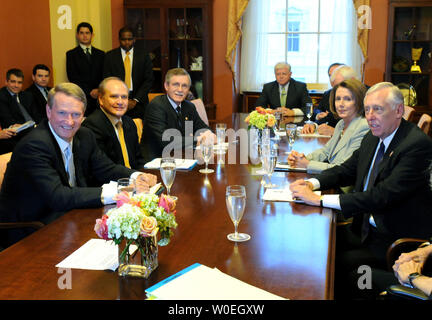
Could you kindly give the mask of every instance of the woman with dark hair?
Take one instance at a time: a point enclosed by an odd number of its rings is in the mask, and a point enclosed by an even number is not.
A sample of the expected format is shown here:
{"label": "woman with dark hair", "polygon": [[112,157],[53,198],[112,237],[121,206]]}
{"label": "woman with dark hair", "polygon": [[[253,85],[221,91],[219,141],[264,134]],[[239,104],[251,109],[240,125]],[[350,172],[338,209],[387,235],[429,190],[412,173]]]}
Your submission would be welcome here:
{"label": "woman with dark hair", "polygon": [[288,156],[288,162],[291,167],[306,168],[308,173],[319,173],[326,169],[342,163],[350,157],[355,150],[359,148],[362,139],[369,129],[367,122],[364,116],[363,100],[366,92],[366,87],[359,81],[354,79],[350,79],[342,82],[333,88],[330,95],[330,110],[339,120],[335,128],[334,134],[324,147],[316,150],[306,156],[294,150]]}

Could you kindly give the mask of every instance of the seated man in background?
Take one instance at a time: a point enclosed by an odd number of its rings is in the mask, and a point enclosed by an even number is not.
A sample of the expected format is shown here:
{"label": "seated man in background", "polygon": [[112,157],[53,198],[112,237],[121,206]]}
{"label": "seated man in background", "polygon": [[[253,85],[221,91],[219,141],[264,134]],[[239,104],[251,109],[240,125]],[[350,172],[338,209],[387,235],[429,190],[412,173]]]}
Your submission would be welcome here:
{"label": "seated man in background", "polygon": [[[77,85],[70,83],[63,83],[58,85],[50,91],[46,111],[48,120],[44,120],[17,145],[13,153],[5,174],[0,194],[0,221],[6,222],[23,221],[40,221],[44,223],[49,223],[69,210],[80,208],[102,207],[102,205],[114,203],[113,197],[117,192],[117,185],[107,183],[126,177],[136,178],[137,188],[141,191],[147,190],[156,183],[156,176],[135,171],[120,165],[116,165],[98,148],[94,135],[88,128],[81,127],[86,105],[86,95]],[[30,231],[17,229],[8,231],[8,244],[13,243],[27,235]],[[93,187],[89,186],[89,178],[95,179],[100,185]]]}
{"label": "seated man in background", "polygon": [[39,114],[44,118],[46,117],[46,107],[48,95],[49,90],[52,88],[48,86],[50,79],[50,70],[47,65],[42,64],[38,64],[34,66],[32,73],[33,84],[24,91],[31,93],[33,97],[35,107],[37,108]]}
{"label": "seated man in background", "polygon": [[[165,147],[172,144],[170,141],[163,141],[164,132],[169,129],[176,129],[181,138],[179,143],[176,143],[176,138],[174,135],[173,150],[182,150],[188,147],[192,147],[193,138],[199,129],[200,133],[197,139],[198,145],[203,138],[207,137],[216,141],[215,136],[208,126],[203,122],[198,113],[194,104],[186,100],[191,84],[191,80],[190,76],[186,70],[181,68],[175,68],[170,70],[166,73],[164,86],[167,93],[154,98],[149,104],[146,109],[144,123],[143,135],[141,143],[144,157],[149,161],[162,156]],[[165,150],[169,152],[172,150]]]}
{"label": "seated man in background", "polygon": [[264,85],[260,96],[255,103],[255,107],[262,106],[263,108],[280,109],[285,116],[302,116],[307,113],[306,103],[311,103],[312,101],[308,93],[307,88],[305,83],[297,81],[291,78],[292,73],[291,71],[291,67],[288,63],[280,62],[275,65],[274,69],[276,80]]}
{"label": "seated man in background", "polygon": [[[361,276],[356,272],[361,265],[386,269],[386,251],[390,244],[401,237],[428,238],[432,219],[430,204],[432,192],[429,186],[429,168],[432,158],[432,139],[426,135],[414,124],[406,121],[402,118],[404,111],[404,99],[399,89],[391,83],[385,82],[376,84],[367,91],[364,101],[365,114],[370,130],[364,137],[360,146],[349,159],[342,164],[326,170],[316,177],[308,180],[298,180],[289,185],[294,197],[304,200],[306,204],[333,208],[341,211],[345,218],[353,217],[353,222],[350,228],[338,229],[337,236],[335,298],[352,298],[359,295],[357,283],[350,285],[349,279]],[[353,193],[319,196],[311,190],[325,190],[354,185]]]}
{"label": "seated man in background", "polygon": [[145,162],[141,152],[136,126],[133,120],[125,114],[127,110],[128,98],[128,89],[125,83],[116,77],[110,77],[103,80],[99,86],[99,103],[100,107],[84,120],[83,126],[87,127],[92,130],[95,135],[99,147],[114,163],[123,165],[129,168],[136,169],[143,168]]}
{"label": "seated man in background", "polygon": [[[321,101],[318,108],[321,112],[318,113],[315,118],[315,121],[318,126],[317,129],[314,124],[306,124],[303,128],[303,133],[313,133],[316,129],[319,134],[332,136],[333,135],[336,124],[339,120],[330,110],[329,105],[329,100],[331,89],[330,89],[324,93]],[[330,83],[332,88],[340,83],[345,80],[354,79],[359,80],[357,74],[354,69],[348,66],[344,65],[333,65],[329,67],[329,73]]]}
{"label": "seated man in background", "polygon": [[[6,86],[0,89],[0,127],[4,129],[13,128],[11,129],[18,127],[28,121],[34,121],[36,124],[40,122],[42,116],[38,111],[34,104],[33,98],[30,93],[22,91],[24,76],[23,72],[19,69],[13,69],[7,70],[6,77]],[[30,128],[18,133],[13,137],[9,136],[10,142],[14,145],[32,129]]]}

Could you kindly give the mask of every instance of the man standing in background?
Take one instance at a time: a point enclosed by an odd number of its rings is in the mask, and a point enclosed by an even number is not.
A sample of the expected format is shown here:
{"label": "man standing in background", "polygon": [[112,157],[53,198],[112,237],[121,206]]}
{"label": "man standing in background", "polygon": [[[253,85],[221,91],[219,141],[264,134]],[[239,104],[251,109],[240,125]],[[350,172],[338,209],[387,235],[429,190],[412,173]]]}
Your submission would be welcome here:
{"label": "man standing in background", "polygon": [[91,45],[92,40],[94,36],[92,26],[86,22],[81,22],[77,27],[76,37],[79,45],[66,53],[66,70],[69,81],[76,84],[85,92],[88,102],[85,116],[87,116],[95,110],[97,105],[98,89],[99,84],[103,79],[103,67],[105,54],[102,50],[98,49]]}

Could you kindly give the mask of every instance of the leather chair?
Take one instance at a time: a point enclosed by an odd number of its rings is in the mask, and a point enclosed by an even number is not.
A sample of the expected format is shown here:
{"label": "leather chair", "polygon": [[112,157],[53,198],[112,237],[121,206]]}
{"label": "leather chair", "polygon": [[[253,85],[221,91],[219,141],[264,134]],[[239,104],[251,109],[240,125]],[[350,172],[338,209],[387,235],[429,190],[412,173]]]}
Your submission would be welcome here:
{"label": "leather chair", "polygon": [[[41,222],[37,221],[31,221],[29,222],[0,222],[0,232],[1,234],[1,230],[12,229],[27,228],[31,228],[37,230],[43,227],[45,225]],[[10,161],[12,153],[5,153],[7,154],[0,155],[0,191],[1,189],[1,185],[3,181],[4,174],[6,170],[8,162]],[[0,250],[1,252],[6,246],[4,243],[0,243]],[[0,237],[0,242],[1,242],[1,235]]]}
{"label": "leather chair", "polygon": [[427,135],[429,135],[431,126],[432,118],[430,115],[426,114],[422,114],[422,115],[419,120],[418,125],[419,128]]}
{"label": "leather chair", "polygon": [[165,93],[148,93],[148,98],[150,103],[155,97],[156,97],[160,95],[162,95]]}
{"label": "leather chair", "polygon": [[[421,244],[426,242],[427,240],[422,239],[408,238],[397,239],[388,249],[387,252],[387,266],[389,271],[393,271],[392,267],[394,263],[400,255],[405,252],[410,252],[416,250]],[[391,299],[395,298],[410,299],[414,299],[427,300],[430,298],[420,290],[416,288],[412,288],[398,284],[399,285],[392,285],[388,287],[384,295]],[[428,271],[429,267],[425,264],[422,272]],[[426,263],[429,264],[431,259]]]}
{"label": "leather chair", "polygon": [[408,121],[412,121],[414,116],[414,111],[415,111],[413,107],[408,106],[404,106],[404,111],[403,118]]}

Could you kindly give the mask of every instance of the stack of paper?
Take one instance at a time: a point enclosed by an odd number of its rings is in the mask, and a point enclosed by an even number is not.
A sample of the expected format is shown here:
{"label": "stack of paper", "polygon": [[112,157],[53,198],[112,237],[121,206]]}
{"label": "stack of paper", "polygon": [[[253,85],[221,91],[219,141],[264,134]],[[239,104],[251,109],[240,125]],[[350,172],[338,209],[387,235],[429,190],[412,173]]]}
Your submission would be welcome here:
{"label": "stack of paper", "polygon": [[318,133],[314,133],[312,134],[300,134],[299,137],[306,138],[329,138],[332,136],[326,135],[322,135]]}
{"label": "stack of paper", "polygon": [[275,167],[275,171],[291,171],[302,172],[306,172],[307,170],[306,168],[302,168],[292,167],[287,163],[277,163]]}
{"label": "stack of paper", "polygon": [[[197,160],[191,159],[175,159],[176,167],[177,170],[190,170],[197,164]],[[156,158],[151,161],[145,164],[143,168],[150,169],[158,169],[160,168],[160,164],[161,158]]]}
{"label": "stack of paper", "polygon": [[[273,189],[271,188],[266,190],[263,196],[263,200],[266,201],[285,201],[303,203],[303,201],[297,199],[293,199],[292,194],[292,193],[288,188],[282,189]],[[314,191],[317,195],[321,195],[321,191]]]}
{"label": "stack of paper", "polygon": [[171,300],[282,300],[283,298],[243,282],[224,273],[215,268],[210,268],[199,263],[195,263],[189,267],[177,273],[170,277],[147,289],[146,292],[152,299]]}
{"label": "stack of paper", "polygon": [[21,125],[14,128],[16,132],[17,133],[18,133],[26,129],[34,126],[35,124],[36,123],[32,120],[30,120]]}
{"label": "stack of paper", "polygon": [[118,266],[118,246],[112,241],[108,241],[101,239],[91,239],[58,264],[56,266],[57,268],[74,269],[101,270],[110,270],[115,271]]}

